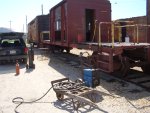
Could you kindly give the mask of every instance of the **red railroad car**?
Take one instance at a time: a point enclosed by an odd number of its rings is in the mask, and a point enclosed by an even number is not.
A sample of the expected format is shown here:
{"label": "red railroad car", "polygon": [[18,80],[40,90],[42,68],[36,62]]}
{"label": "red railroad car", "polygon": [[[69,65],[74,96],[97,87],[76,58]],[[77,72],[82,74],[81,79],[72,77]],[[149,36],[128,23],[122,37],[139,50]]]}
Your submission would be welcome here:
{"label": "red railroad car", "polygon": [[[55,49],[65,49],[69,52],[70,49],[74,47],[77,47],[77,44],[85,42],[97,41],[98,40],[96,36],[98,36],[98,32],[95,31],[99,30],[95,26],[97,22],[105,22],[103,21],[110,22],[111,20],[111,5],[109,1],[107,0],[64,0],[58,4],[51,9],[50,12],[50,44],[54,45]],[[107,32],[103,32],[103,36],[107,35]],[[105,28],[102,29],[105,30]]]}
{"label": "red railroad car", "polygon": [[43,46],[43,41],[45,40],[49,40],[49,14],[47,15],[40,15],[35,17],[28,25],[28,41],[31,43],[35,44],[39,47]]}
{"label": "red railroad car", "polygon": [[[126,21],[126,22],[111,21],[111,5],[109,0],[64,0],[50,10],[50,41],[44,41],[44,44],[50,46],[53,50],[57,49],[61,51],[65,50],[68,52],[73,48],[89,49],[93,51],[93,55],[89,56],[89,61],[92,68],[97,68],[105,72],[110,73],[117,71],[122,71],[122,76],[126,75],[131,67],[138,66],[142,68],[145,73],[150,73],[150,44],[146,42],[140,42],[139,37],[140,36],[139,31],[140,26],[149,28],[149,25],[138,25],[133,23],[135,22],[130,22]],[[132,36],[132,40],[129,40],[128,33]],[[149,41],[149,37],[146,37],[147,41]],[[126,31],[126,26],[129,31]],[[119,23],[126,23],[122,24]]]}

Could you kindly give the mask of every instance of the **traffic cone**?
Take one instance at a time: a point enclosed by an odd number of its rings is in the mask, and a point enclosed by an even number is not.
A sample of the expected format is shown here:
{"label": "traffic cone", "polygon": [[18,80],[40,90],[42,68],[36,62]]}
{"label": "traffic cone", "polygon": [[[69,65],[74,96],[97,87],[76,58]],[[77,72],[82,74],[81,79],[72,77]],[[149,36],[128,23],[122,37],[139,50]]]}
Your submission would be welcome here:
{"label": "traffic cone", "polygon": [[19,75],[20,73],[20,67],[18,61],[16,61],[16,75]]}

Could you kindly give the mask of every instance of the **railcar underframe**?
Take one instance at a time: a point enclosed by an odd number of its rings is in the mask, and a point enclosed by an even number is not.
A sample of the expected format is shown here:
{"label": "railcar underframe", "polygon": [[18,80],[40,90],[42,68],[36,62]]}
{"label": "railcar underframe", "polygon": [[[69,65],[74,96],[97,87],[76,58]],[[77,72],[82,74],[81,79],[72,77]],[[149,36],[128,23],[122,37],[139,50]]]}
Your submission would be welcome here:
{"label": "railcar underframe", "polygon": [[[125,77],[128,73],[130,69],[131,68],[137,66],[137,67],[141,67],[144,73],[146,73],[150,74],[150,70],[149,72],[150,66],[150,44],[148,43],[127,43],[123,42],[125,43],[114,43],[113,49],[112,47],[112,43],[102,43],[102,46],[100,47],[99,48],[98,43],[86,43],[78,44],[78,48],[88,48],[92,50],[93,50],[93,54],[90,56],[88,56],[88,63],[89,65],[85,65],[92,68],[95,68],[108,73],[112,73],[116,71],[121,71],[122,75],[121,76]],[[87,62],[85,63],[87,64]]]}

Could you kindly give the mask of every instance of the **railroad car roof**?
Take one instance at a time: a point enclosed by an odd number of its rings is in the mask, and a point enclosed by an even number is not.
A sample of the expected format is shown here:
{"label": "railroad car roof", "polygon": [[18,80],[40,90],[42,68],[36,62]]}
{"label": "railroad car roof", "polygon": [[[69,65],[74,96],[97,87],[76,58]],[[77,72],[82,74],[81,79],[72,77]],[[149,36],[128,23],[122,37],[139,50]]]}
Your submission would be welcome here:
{"label": "railroad car roof", "polygon": [[[63,0],[56,5],[50,9],[50,11],[59,6],[68,1],[70,0]],[[100,2],[107,2],[105,3],[109,2],[110,4],[110,1],[108,0],[100,0]],[[94,1],[92,0],[91,0],[92,2]],[[83,0],[79,0],[81,1]],[[78,0],[76,0],[76,1],[77,1]]]}

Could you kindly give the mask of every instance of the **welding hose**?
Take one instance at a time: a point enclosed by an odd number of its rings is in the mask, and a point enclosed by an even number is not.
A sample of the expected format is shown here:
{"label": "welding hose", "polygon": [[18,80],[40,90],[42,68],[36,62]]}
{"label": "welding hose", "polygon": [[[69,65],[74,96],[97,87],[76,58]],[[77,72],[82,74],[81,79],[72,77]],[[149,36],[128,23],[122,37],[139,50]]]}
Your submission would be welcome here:
{"label": "welding hose", "polygon": [[40,100],[45,97],[48,93],[53,87],[50,87],[44,95],[37,99],[32,101],[23,101],[25,100],[21,97],[17,97],[12,100],[12,102],[15,104],[19,104],[15,107],[14,111],[15,113],[19,113],[17,110],[20,105],[25,104],[31,104],[36,102]]}

